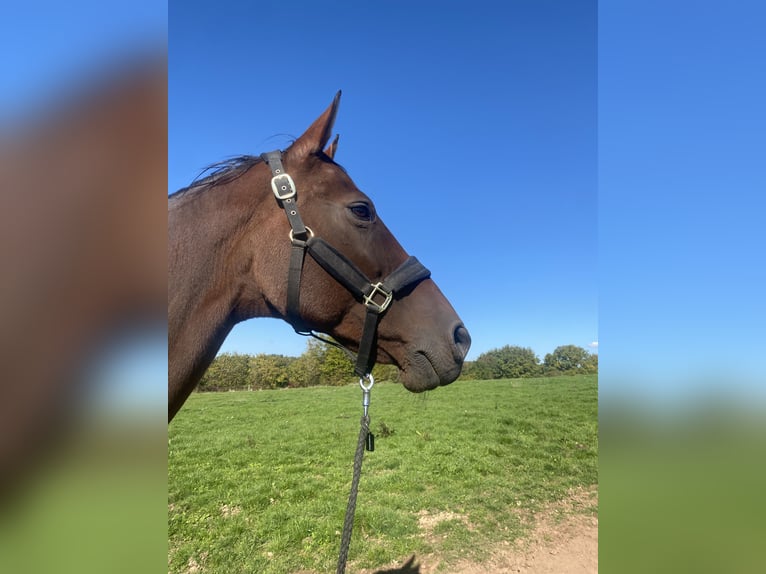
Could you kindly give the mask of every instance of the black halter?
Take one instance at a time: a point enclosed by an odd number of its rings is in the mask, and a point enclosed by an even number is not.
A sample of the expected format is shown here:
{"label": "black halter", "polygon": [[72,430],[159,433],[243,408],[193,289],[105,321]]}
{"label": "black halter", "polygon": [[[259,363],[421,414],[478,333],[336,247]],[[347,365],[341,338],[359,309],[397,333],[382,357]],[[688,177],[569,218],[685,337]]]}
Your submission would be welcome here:
{"label": "black halter", "polygon": [[289,236],[292,246],[288,276],[287,301],[287,320],[299,334],[316,336],[300,317],[300,289],[302,270],[306,252],[337,281],[353,294],[367,309],[362,337],[356,357],[355,372],[361,377],[369,375],[374,365],[373,347],[375,343],[377,326],[380,317],[389,307],[397,292],[408,286],[414,285],[430,276],[430,272],[414,257],[410,257],[382,281],[373,284],[369,279],[355,264],[325,241],[315,236],[310,228],[305,226],[298,212],[296,187],[291,177],[283,168],[281,150],[260,154],[272,171],[271,187],[280,205],[284,209],[291,227]]}

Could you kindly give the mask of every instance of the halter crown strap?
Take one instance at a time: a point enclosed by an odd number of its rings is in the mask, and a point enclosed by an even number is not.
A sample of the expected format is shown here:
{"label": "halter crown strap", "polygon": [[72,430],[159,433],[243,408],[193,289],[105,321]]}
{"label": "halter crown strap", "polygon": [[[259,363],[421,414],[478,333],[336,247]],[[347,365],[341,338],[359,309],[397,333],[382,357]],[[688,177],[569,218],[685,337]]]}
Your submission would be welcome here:
{"label": "halter crown strap", "polygon": [[290,237],[292,245],[288,274],[287,306],[286,308],[288,321],[299,334],[309,334],[311,330],[301,319],[299,309],[300,287],[302,271],[305,255],[305,242],[311,232],[303,223],[297,208],[297,190],[291,177],[285,172],[281,159],[283,154],[278,150],[261,154],[261,158],[266,162],[272,172],[271,188],[281,208],[285,211],[291,228]]}
{"label": "halter crown strap", "polygon": [[385,279],[374,284],[354,263],[324,240],[315,236],[309,227],[305,226],[298,211],[297,200],[297,190],[291,177],[285,171],[281,161],[281,151],[277,150],[260,155],[272,170],[271,188],[280,205],[284,209],[291,227],[290,238],[292,245],[288,275],[287,304],[287,319],[299,334],[316,336],[300,316],[300,286],[306,251],[329,274],[364,304],[367,310],[361,339],[356,357],[355,372],[361,377],[368,375],[374,364],[373,349],[375,345],[378,319],[388,308],[398,291],[416,284],[430,276],[430,272],[414,257],[409,257]]}
{"label": "halter crown strap", "polygon": [[284,169],[281,160],[281,151],[279,150],[261,154],[261,158],[268,164],[272,172],[271,188],[275,196],[287,215],[290,224],[292,229],[292,237],[301,240],[305,240],[308,236],[308,230],[302,221],[297,209],[297,190],[291,177]]}

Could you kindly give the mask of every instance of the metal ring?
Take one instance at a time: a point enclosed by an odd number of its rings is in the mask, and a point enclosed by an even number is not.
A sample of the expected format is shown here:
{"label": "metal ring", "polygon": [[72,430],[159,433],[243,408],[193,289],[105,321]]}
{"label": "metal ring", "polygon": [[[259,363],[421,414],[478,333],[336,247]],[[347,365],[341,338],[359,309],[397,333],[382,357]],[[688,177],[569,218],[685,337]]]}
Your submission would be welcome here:
{"label": "metal ring", "polygon": [[[359,384],[363,391],[368,391],[373,387],[374,383],[374,379],[371,373],[370,373],[359,379]],[[365,387],[364,381],[366,378],[369,382],[370,383],[366,386]]]}
{"label": "metal ring", "polygon": [[[308,234],[308,238],[310,238],[314,236],[314,234],[310,227],[306,226],[305,227],[305,228]],[[292,228],[289,232],[289,238],[291,242],[294,241],[294,234]]]}

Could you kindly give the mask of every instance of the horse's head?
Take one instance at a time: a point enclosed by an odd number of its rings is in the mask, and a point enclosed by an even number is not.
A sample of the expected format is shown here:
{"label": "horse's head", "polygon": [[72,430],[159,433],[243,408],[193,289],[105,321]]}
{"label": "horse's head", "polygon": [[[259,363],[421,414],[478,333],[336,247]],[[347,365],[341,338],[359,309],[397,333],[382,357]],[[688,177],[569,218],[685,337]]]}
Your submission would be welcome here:
{"label": "horse's head", "polygon": [[[360,191],[342,167],[334,162],[337,140],[328,145],[339,102],[339,93],[332,104],[282,156],[284,171],[292,177],[297,191],[296,201],[302,220],[315,236],[324,240],[354,264],[374,283],[385,279],[407,259],[408,255],[380,218],[371,199]],[[397,291],[390,305],[380,317],[377,332],[377,362],[395,364],[401,370],[401,381],[410,391],[422,391],[448,384],[457,378],[470,345],[470,336],[451,305],[429,277]],[[351,350],[358,350],[366,313],[365,305],[310,257],[306,257],[301,277],[299,310],[301,327],[326,333]],[[274,246],[271,255],[282,263],[273,267],[271,286],[260,285],[270,307],[287,320],[287,269],[290,256],[290,225],[283,211],[275,206],[267,224],[273,234],[268,241]]]}

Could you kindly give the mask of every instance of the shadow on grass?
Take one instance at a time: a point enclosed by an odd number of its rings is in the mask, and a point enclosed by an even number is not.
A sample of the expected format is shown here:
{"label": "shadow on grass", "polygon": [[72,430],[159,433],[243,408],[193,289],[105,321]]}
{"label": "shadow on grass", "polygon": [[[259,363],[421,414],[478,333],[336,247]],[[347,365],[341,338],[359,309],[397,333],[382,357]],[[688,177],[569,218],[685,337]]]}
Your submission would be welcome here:
{"label": "shadow on grass", "polygon": [[398,568],[382,570],[375,571],[374,574],[420,574],[420,566],[417,564],[415,564],[416,557],[414,554],[404,565]]}

